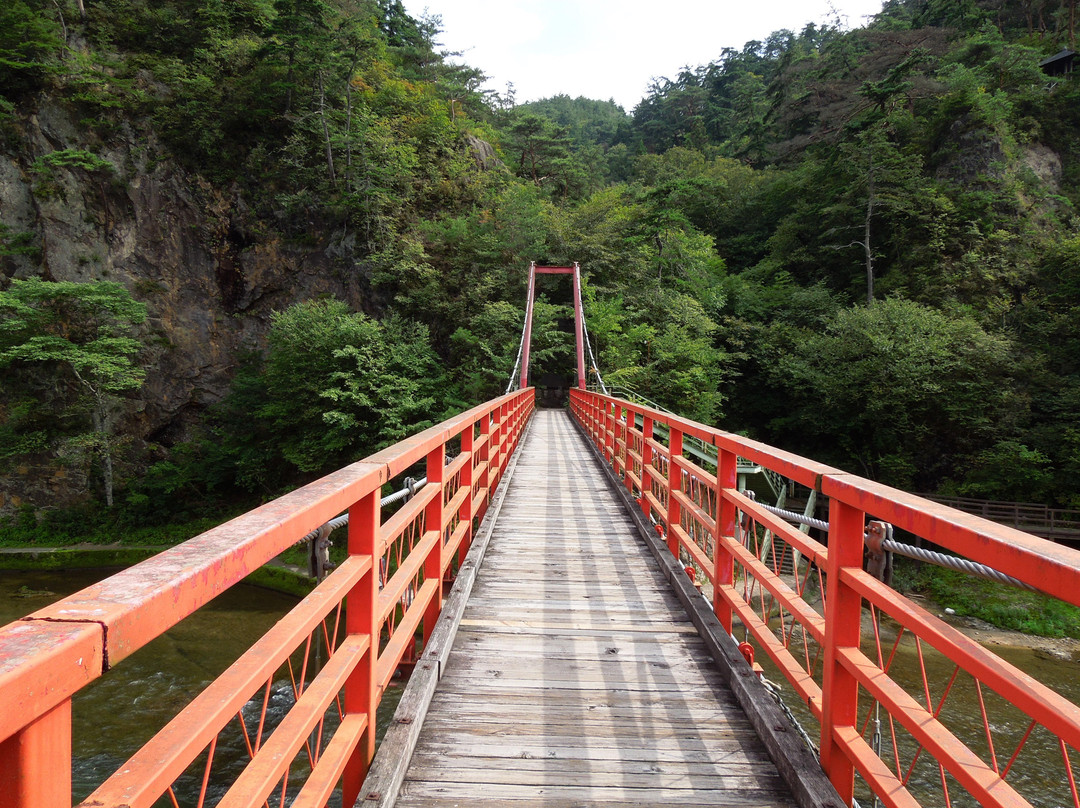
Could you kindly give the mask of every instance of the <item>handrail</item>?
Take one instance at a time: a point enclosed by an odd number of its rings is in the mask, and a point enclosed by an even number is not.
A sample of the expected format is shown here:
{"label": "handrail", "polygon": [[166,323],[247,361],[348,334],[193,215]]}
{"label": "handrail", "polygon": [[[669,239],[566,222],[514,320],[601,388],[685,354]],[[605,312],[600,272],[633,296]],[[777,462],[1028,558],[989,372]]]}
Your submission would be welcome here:
{"label": "handrail", "polygon": [[[241,734],[251,760],[218,804],[256,808],[275,788],[283,794],[291,763],[302,756],[313,770],[295,805],[308,804],[342,780],[344,805],[353,804],[374,751],[376,707],[390,679],[419,631],[426,642],[440,611],[445,579],[468,549],[475,521],[482,517],[535,404],[532,388],[489,401],[237,518],[0,629],[0,791],[11,808],[70,808],[71,768],[71,697],[82,688],[342,510],[349,511],[348,559],[91,795],[86,805],[146,808],[171,791],[174,781],[205,752],[207,763],[198,805],[206,798],[218,738],[228,725]],[[426,463],[427,487],[386,521],[381,518],[381,487],[420,462]],[[266,725],[267,705],[277,670],[287,664],[295,703],[272,732]],[[460,458],[445,466],[447,445],[460,445]],[[313,671],[314,645],[327,654],[320,671]]]}
{"label": "handrail", "polygon": [[[1080,805],[1073,760],[1080,749],[1080,707],[864,571],[864,537],[868,518],[880,520],[975,562],[995,568],[1064,602],[1080,606],[1080,552],[753,441],[644,405],[591,392],[571,390],[570,410],[667,542],[668,548],[701,583],[723,628],[745,634],[747,657],[755,648],[766,653],[819,729],[821,764],[845,802],[877,800],[890,807],[949,803],[958,785],[985,806]],[[736,489],[736,458],[742,456],[829,498],[828,545],[804,534]],[[717,448],[717,475],[710,475],[683,451],[689,435]],[[1053,770],[1036,785],[1014,771],[1013,763],[1025,752]],[[657,442],[658,425],[668,428],[666,443]]]}
{"label": "handrail", "polygon": [[[763,472],[767,482],[775,497],[779,498],[782,490],[787,486],[787,480],[783,476],[744,458],[738,457],[739,472],[746,473]],[[688,436],[684,442],[684,451],[715,466],[717,460],[717,449],[710,444],[693,436]],[[619,398],[621,393],[623,398],[636,403],[645,405],[655,410],[674,415],[672,411],[647,398],[631,388],[623,386],[614,386],[607,391],[612,397]],[[655,425],[661,429],[661,436],[667,438],[662,430],[667,428],[660,424]],[[635,426],[640,427],[635,421]]]}

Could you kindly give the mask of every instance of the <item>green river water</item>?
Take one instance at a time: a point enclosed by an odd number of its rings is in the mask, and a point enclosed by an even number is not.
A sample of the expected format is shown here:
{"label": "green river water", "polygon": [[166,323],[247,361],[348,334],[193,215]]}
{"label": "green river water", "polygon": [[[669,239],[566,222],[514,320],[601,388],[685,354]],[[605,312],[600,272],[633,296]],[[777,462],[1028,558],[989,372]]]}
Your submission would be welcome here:
{"label": "green river water", "polygon": [[[84,799],[191,700],[297,603],[297,598],[253,586],[239,585],[229,590],[79,692],[73,700],[73,795],[76,802]],[[114,570],[79,570],[60,572],[0,572],[0,624],[5,624],[100,580]],[[238,723],[234,719],[220,737],[215,758],[215,773],[236,771],[247,757]],[[271,727],[285,714],[294,699],[287,669],[275,676],[267,719]],[[395,708],[402,688],[393,684],[380,704],[379,726],[384,729]],[[178,793],[197,792],[203,764],[199,760],[177,785]],[[249,702],[245,710],[252,732],[258,721],[259,704]],[[211,788],[207,803],[212,806],[224,791],[224,785]]]}

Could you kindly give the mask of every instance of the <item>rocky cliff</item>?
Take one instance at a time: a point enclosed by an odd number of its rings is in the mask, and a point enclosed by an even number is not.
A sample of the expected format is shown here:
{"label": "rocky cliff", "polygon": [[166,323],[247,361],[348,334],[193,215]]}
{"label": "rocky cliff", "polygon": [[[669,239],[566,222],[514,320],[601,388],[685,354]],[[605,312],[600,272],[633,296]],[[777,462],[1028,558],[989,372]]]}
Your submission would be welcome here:
{"label": "rocky cliff", "polygon": [[[0,223],[33,247],[28,254],[2,257],[3,280],[39,275],[48,280],[83,281],[106,279],[121,282],[148,308],[141,359],[147,371],[146,382],[124,414],[121,431],[144,444],[170,445],[186,436],[200,411],[225,395],[241,352],[261,346],[271,313],[303,299],[329,294],[360,308],[363,292],[356,272],[346,272],[312,233],[313,245],[288,245],[253,217],[238,189],[221,190],[177,164],[150,132],[125,129],[105,143],[90,137],[72,109],[43,100],[32,114],[21,116],[13,125],[16,131],[0,154]],[[0,478],[0,514],[27,501],[39,507],[72,504],[85,494],[85,478],[75,469],[64,469],[43,457]],[[48,155],[85,153],[101,158],[92,169],[48,160]]]}

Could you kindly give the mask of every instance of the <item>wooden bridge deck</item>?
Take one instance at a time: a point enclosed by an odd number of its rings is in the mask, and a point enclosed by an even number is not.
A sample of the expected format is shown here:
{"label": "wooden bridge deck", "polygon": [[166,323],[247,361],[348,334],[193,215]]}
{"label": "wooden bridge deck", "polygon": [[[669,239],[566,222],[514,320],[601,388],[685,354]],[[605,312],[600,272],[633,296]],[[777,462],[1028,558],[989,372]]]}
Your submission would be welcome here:
{"label": "wooden bridge deck", "polygon": [[795,804],[748,720],[725,685],[702,641],[618,499],[607,485],[587,447],[564,412],[540,410],[535,415],[446,664],[434,694],[396,804],[404,808],[441,805],[577,806],[582,805],[628,806],[673,805],[786,806]]}

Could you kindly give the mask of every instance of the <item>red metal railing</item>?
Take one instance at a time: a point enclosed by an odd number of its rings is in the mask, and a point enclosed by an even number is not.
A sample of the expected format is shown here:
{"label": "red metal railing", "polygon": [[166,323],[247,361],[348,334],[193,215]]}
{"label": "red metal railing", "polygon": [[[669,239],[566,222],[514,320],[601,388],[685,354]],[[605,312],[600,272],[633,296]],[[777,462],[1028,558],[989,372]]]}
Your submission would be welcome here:
{"label": "red metal railing", "polygon": [[[1080,747],[1080,707],[864,571],[864,535],[868,518],[881,520],[974,561],[999,569],[1062,601],[1080,606],[1080,553],[824,465],[657,410],[599,394],[571,390],[571,410],[675,553],[709,592],[716,615],[728,633],[735,629],[766,653],[812,718],[820,723],[820,762],[845,801],[876,799],[889,806],[969,804],[987,806],[1080,805],[1073,762]],[[736,458],[741,456],[828,497],[828,544],[797,529],[737,489]],[[683,439],[689,435],[718,448],[716,469],[707,469],[683,455]],[[659,424],[669,429],[666,441],[654,431]]]}
{"label": "red metal railing", "polygon": [[[173,786],[186,771],[201,783],[190,801],[202,808],[214,783],[213,799],[224,808],[289,803],[296,808],[324,805],[340,783],[344,806],[354,803],[374,750],[376,708],[389,681],[419,632],[426,640],[439,613],[446,579],[468,548],[475,520],[482,517],[534,405],[533,391],[528,389],[488,402],[201,535],[0,630],[0,805],[16,808],[68,808],[71,804],[71,712],[74,693],[322,524],[348,509],[348,559],[97,789],[85,804],[147,808],[164,795],[174,807],[184,800]],[[426,463],[427,485],[384,522],[379,502],[382,486],[420,462]],[[238,735],[249,759],[238,775],[214,766],[219,739],[230,732]],[[287,668],[291,706],[282,719],[268,718],[271,690]],[[457,455],[447,464],[448,448]]]}

